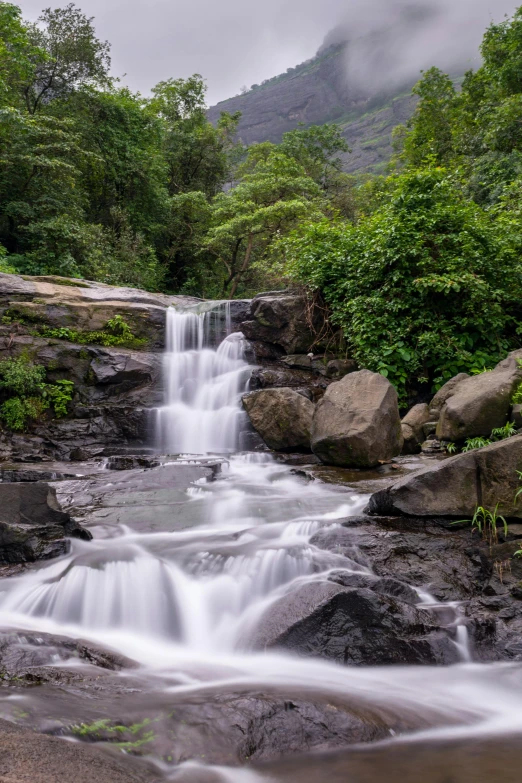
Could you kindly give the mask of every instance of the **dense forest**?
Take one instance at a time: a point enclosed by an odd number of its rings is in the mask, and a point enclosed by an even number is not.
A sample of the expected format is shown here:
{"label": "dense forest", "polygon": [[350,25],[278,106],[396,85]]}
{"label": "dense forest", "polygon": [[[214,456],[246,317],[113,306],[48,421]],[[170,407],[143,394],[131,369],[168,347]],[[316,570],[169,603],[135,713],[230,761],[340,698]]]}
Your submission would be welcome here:
{"label": "dense forest", "polygon": [[419,99],[413,119],[395,133],[396,154],[387,177],[343,173],[340,157],[347,147],[336,125],[302,127],[285,134],[280,145],[265,142],[245,148],[237,139],[238,115],[223,114],[215,127],[206,119],[205,82],[198,74],[186,80],[170,78],[152,87],[149,97],[132,92],[110,74],[110,45],[97,38],[93,22],[75,6],[44,11],[36,24],[25,22],[17,5],[0,1],[0,270],[32,275],[55,274],[212,298],[246,296],[268,287],[300,284],[320,293],[330,310],[333,324],[344,332],[345,348],[363,366],[386,374],[402,394],[437,387],[459,371],[478,372],[491,368],[510,348],[520,346],[522,293],[522,8],[510,19],[486,30],[482,45],[482,66],[456,89],[450,78],[435,68],[424,73],[414,90]]}

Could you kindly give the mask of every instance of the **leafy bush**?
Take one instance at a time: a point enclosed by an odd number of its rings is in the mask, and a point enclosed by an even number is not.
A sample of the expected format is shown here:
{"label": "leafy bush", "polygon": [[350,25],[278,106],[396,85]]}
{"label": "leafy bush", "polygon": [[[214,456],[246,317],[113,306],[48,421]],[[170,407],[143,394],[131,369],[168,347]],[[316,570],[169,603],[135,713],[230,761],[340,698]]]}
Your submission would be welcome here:
{"label": "leafy bush", "polygon": [[15,359],[6,359],[0,363],[0,389],[17,396],[26,397],[40,393],[42,384],[45,379],[45,367],[34,364],[22,357]]}
{"label": "leafy bush", "polygon": [[327,221],[304,225],[281,243],[291,278],[321,291],[331,309],[333,321],[342,328],[348,344],[360,365],[383,374],[394,383],[403,397],[407,389],[421,387],[428,382],[435,389],[461,371],[482,370],[495,364],[516,344],[517,320],[521,314],[522,277],[512,234],[478,206],[465,200],[457,184],[444,169],[433,168],[394,177],[394,190],[390,199],[371,216],[362,218],[357,225]]}
{"label": "leafy bush", "polygon": [[0,394],[5,398],[0,407],[0,418],[4,421],[8,428],[14,431],[24,431],[29,421],[40,419],[46,410],[52,406],[56,419],[67,415],[69,402],[73,399],[74,383],[68,380],[59,380],[54,384],[45,383],[46,370],[43,366],[37,365],[23,356],[15,359],[11,358],[0,362]]}
{"label": "leafy bush", "polygon": [[44,398],[50,399],[53,407],[56,418],[61,418],[67,415],[68,411],[68,404],[72,401],[74,390],[74,382],[67,380],[59,380],[53,385],[46,385],[43,392]]}
{"label": "leafy bush", "polygon": [[0,407],[0,416],[11,430],[16,431],[25,431],[29,419],[35,420],[39,418],[47,407],[42,399],[35,398],[31,398],[13,397],[3,403]]}

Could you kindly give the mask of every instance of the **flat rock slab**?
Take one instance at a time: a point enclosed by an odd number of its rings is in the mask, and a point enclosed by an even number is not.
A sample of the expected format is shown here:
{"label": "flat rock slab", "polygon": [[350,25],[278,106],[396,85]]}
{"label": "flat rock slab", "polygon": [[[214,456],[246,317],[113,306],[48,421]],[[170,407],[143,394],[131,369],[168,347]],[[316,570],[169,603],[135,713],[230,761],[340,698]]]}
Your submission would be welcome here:
{"label": "flat rock slab", "polygon": [[142,766],[136,759],[126,758],[120,751],[119,755],[104,753],[95,747],[65,741],[65,740],[38,734],[26,729],[21,728],[0,719],[0,782],[5,783],[73,783],[154,783],[161,779],[158,775]]}

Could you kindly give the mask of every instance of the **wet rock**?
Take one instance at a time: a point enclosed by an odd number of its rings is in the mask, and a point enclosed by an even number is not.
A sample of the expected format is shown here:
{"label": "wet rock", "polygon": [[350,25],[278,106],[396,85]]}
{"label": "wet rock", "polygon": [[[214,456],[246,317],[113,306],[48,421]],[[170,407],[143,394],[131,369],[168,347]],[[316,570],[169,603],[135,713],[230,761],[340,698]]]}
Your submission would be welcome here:
{"label": "wet rock", "polygon": [[136,355],[112,354],[107,362],[107,357],[102,358],[100,357],[92,361],[90,366],[97,383],[104,385],[107,384],[119,384],[126,383],[132,386],[137,386],[149,383],[152,381],[154,374],[154,367],[142,358],[138,358]]}
{"label": "wet rock", "polygon": [[107,463],[107,469],[120,471],[141,468],[154,468],[160,465],[160,461],[153,457],[126,455],[110,456]]}
{"label": "wet rock", "polygon": [[368,513],[379,515],[402,515],[422,517],[441,517],[472,518],[478,505],[492,510],[498,505],[498,513],[506,517],[522,517],[522,508],[514,499],[519,486],[517,471],[522,463],[522,434],[478,450],[458,455],[421,470],[414,475],[405,477],[393,485],[373,495],[368,506]]}
{"label": "wet rock", "polygon": [[493,429],[503,427],[509,418],[513,393],[522,380],[522,371],[515,366],[514,368],[503,368],[471,377],[457,384],[452,394],[446,400],[441,410],[437,431],[437,437],[442,440],[456,442],[475,437],[489,437]]}
{"label": "wet rock", "polygon": [[420,453],[423,443],[426,437],[424,427],[430,420],[430,411],[427,404],[418,404],[411,409],[401,422],[402,435],[404,440],[403,451],[404,454],[413,454]]}
{"label": "wet rock", "polygon": [[254,392],[243,397],[243,403],[253,427],[260,435],[269,447],[277,451],[310,450],[310,431],[314,410],[314,404],[292,389],[275,389]]}
{"label": "wet rock", "polygon": [[[499,735],[462,738],[434,738],[394,743],[383,743],[373,746],[319,753],[297,759],[291,759],[260,765],[255,769],[263,778],[280,783],[317,783],[322,780],[331,783],[377,783],[385,780],[390,783],[428,783],[518,783],[522,764],[522,752],[518,735],[514,732],[512,736]],[[179,783],[218,783],[209,777],[181,777]]]}
{"label": "wet rock", "polygon": [[305,295],[295,294],[288,292],[277,292],[268,294],[260,294],[252,300],[248,318],[241,326],[241,330],[249,340],[260,341],[280,346],[287,354],[308,353],[315,344],[317,339],[324,327],[324,314],[317,308],[313,308]]}
{"label": "wet rock", "polygon": [[88,540],[92,538],[91,534],[79,525],[66,513],[61,510],[57,500],[55,489],[44,483],[0,483],[0,563],[22,563],[51,558],[67,552],[69,546],[66,539],[72,537]]}
{"label": "wet rock", "polygon": [[346,588],[332,583],[310,583],[297,589],[274,604],[256,631],[253,645],[258,649],[287,649],[302,656],[324,658],[351,665],[420,664],[448,664],[457,662],[458,654],[447,633],[439,629],[432,614],[391,596],[377,593],[365,587]]}
{"label": "wet rock", "polygon": [[71,473],[65,473],[57,471],[49,471],[33,469],[15,468],[5,468],[0,470],[0,477],[3,482],[11,483],[22,482],[51,482],[75,478],[75,474]]}
{"label": "wet rock", "polygon": [[373,467],[401,453],[402,439],[397,393],[388,380],[381,375],[366,370],[349,374],[342,380],[332,384],[316,407],[312,427],[312,450],[325,464],[358,468]]}
{"label": "wet rock", "polygon": [[97,748],[71,743],[58,738],[45,736],[0,720],[0,778],[7,783],[21,783],[27,781],[31,783],[94,783],[158,783],[157,775],[153,770],[141,766],[139,762],[125,758],[121,753],[117,756],[111,756]]}
{"label": "wet rock", "polygon": [[73,659],[85,662],[109,671],[120,671],[124,669],[134,669],[138,667],[136,663],[117,652],[98,646],[91,642],[34,631],[0,631],[0,662],[1,678],[6,682],[17,680],[23,680],[29,683],[39,680],[54,679],[52,671],[45,673],[41,668],[56,666],[57,661],[64,663]]}
{"label": "wet rock", "polygon": [[[350,518],[340,527],[322,529],[311,539],[311,544],[320,548],[348,558],[371,570],[375,578],[397,582],[406,587],[412,585],[431,593],[440,601],[466,600],[482,594],[491,579],[493,568],[488,548],[470,529],[445,528],[435,520],[388,517],[370,518],[362,516]],[[364,573],[364,581],[351,584],[358,586],[370,585],[375,590],[383,591],[385,587],[378,587],[367,581],[369,577]],[[403,592],[403,600],[413,603],[411,592],[408,599]]]}

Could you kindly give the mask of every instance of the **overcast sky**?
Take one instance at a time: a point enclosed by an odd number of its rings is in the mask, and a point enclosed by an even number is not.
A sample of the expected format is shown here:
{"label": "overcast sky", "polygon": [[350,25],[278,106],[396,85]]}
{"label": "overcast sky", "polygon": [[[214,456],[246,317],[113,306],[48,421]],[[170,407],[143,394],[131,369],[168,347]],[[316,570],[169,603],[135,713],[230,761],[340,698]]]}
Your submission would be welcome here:
{"label": "overcast sky", "polygon": [[[249,86],[279,73],[314,55],[329,30],[341,23],[355,37],[394,22],[400,8],[406,5],[434,6],[436,13],[416,40],[400,40],[395,51],[395,66],[400,73],[436,64],[447,67],[447,58],[455,53],[471,65],[483,31],[491,20],[501,21],[505,13],[511,13],[522,1],[510,0],[78,0],[77,4],[86,13],[95,17],[98,36],[112,43],[113,71],[134,89],[147,93],[154,84],[169,77],[186,77],[195,72],[201,73],[208,82],[208,100],[211,104],[238,93],[243,85]],[[18,0],[26,19],[35,19],[50,0]],[[52,7],[68,4],[55,0]]]}

